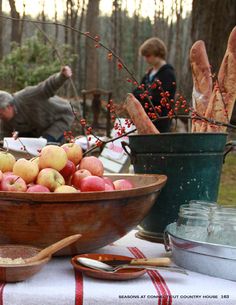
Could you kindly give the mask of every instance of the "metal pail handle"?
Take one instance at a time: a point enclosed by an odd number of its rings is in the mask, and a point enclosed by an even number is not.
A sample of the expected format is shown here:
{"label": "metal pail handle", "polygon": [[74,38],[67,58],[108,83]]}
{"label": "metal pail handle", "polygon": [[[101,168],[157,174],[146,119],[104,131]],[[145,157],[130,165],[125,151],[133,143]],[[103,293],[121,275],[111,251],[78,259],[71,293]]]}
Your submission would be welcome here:
{"label": "metal pail handle", "polygon": [[167,230],[165,230],[163,234],[164,244],[164,245],[166,252],[168,252],[172,251],[172,249],[169,235]]}
{"label": "metal pail handle", "polygon": [[234,140],[230,140],[232,141],[227,142],[225,146],[226,148],[225,153],[224,151],[224,155],[223,164],[225,161],[225,159],[229,152],[231,152],[234,148],[235,146],[236,148],[236,141]]}
{"label": "metal pail handle", "polygon": [[129,144],[130,143],[128,143],[124,141],[121,142],[122,147],[126,153],[130,158],[132,164],[134,164],[136,160],[136,154],[131,148]]}

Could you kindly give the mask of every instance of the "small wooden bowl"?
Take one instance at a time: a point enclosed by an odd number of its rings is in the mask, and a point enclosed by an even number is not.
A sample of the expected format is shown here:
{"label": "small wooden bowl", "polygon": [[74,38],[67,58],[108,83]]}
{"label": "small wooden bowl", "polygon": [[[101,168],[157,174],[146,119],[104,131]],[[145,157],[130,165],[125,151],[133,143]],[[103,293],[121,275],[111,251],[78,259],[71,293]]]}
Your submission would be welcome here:
{"label": "small wooden bowl", "polygon": [[84,266],[77,261],[78,258],[83,257],[89,258],[97,260],[101,260],[104,262],[107,260],[130,260],[130,261],[134,258],[120,255],[108,254],[88,253],[90,254],[84,254],[75,256],[71,259],[71,263],[75,269],[81,272],[90,277],[106,280],[118,280],[116,281],[125,280],[129,280],[137,278],[145,274],[147,270],[138,268],[136,269],[130,268],[118,270],[117,272],[113,273],[92,269],[88,267]]}
{"label": "small wooden bowl", "polygon": [[[49,261],[51,257],[48,257],[41,260],[37,261],[33,263],[21,264],[0,264],[0,282],[17,282],[22,281],[32,276],[41,270],[44,265]],[[9,258],[13,259],[20,258],[25,259],[35,255],[41,250],[37,248],[29,246],[21,245],[5,245],[0,247],[0,258]]]}

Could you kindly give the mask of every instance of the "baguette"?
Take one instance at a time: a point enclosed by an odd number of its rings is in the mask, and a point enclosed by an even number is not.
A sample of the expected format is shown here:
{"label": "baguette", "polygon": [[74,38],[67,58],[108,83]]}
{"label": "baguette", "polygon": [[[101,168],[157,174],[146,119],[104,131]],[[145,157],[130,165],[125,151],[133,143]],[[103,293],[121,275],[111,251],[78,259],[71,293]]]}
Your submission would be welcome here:
{"label": "baguette", "polygon": [[126,109],[132,121],[136,127],[138,132],[138,134],[142,135],[149,134],[159,134],[159,132],[146,113],[144,109],[140,103],[134,96],[133,94],[129,93],[126,98],[124,105],[125,109]]}
{"label": "baguette", "polygon": [[[190,51],[190,62],[192,71],[193,83],[192,101],[194,110],[201,116],[205,116],[205,114],[210,98],[212,91],[212,82],[211,71],[206,50],[205,45],[203,41],[199,40],[194,43]],[[192,132],[199,132],[203,121],[197,120],[193,121],[192,128]]]}
{"label": "baguette", "polygon": [[[222,62],[220,68],[218,75],[218,85],[216,85],[212,94],[211,102],[209,105],[209,109],[207,109],[206,116],[214,120],[219,121],[225,123],[229,123],[233,111],[234,105],[236,98],[236,27],[234,27],[229,37],[226,51]],[[214,126],[211,124],[207,124],[207,132],[226,132],[226,126]]]}

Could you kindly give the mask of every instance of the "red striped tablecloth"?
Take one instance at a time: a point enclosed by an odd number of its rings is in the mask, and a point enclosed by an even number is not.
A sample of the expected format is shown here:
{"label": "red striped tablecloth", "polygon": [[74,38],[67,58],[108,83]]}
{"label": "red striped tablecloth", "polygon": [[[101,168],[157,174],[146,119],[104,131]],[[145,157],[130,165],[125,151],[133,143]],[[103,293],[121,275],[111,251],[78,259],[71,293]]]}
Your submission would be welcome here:
{"label": "red striped tablecloth", "polygon": [[[139,278],[127,281],[108,281],[89,278],[78,272],[75,273],[70,263],[70,258],[54,258],[37,274],[28,280],[20,283],[9,284],[0,284],[0,305],[110,305],[122,304],[131,305],[137,305],[141,304],[156,305],[179,305],[177,304],[192,305],[196,304],[203,305],[218,305],[222,304],[232,305],[236,305],[236,282],[229,281],[192,272],[187,276],[181,274],[164,271],[148,271],[146,274]],[[145,241],[135,238],[134,231],[112,245],[107,246],[96,251],[98,253],[108,253],[132,256],[140,258],[147,257],[163,256],[165,253],[163,245]]]}

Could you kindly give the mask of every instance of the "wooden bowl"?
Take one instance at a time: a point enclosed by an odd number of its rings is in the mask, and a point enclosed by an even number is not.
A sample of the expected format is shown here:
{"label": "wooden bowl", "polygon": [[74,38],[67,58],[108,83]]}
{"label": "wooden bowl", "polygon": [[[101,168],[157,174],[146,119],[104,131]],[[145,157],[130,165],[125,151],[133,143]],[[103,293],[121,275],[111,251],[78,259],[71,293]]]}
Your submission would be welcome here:
{"label": "wooden bowl", "polygon": [[147,214],[155,202],[160,191],[166,182],[167,177],[162,175],[140,175],[136,174],[132,175],[108,175],[113,181],[119,179],[126,178],[131,180],[136,187],[130,190],[80,193],[34,193],[0,192],[0,244],[25,244],[43,248],[53,243],[70,235],[79,233],[83,235],[77,242],[59,251],[56,255],[72,255],[89,252],[96,249],[104,246],[118,239],[126,234],[140,223]]}
{"label": "wooden bowl", "polygon": [[[51,257],[48,257],[41,260],[37,261],[33,263],[23,264],[0,264],[0,282],[15,282],[22,281],[32,276],[36,273],[40,271],[45,264],[49,261]],[[29,246],[17,245],[5,245],[0,247],[0,257],[5,258],[12,258],[10,259],[21,258],[26,259],[38,253],[40,249],[33,247]]]}

